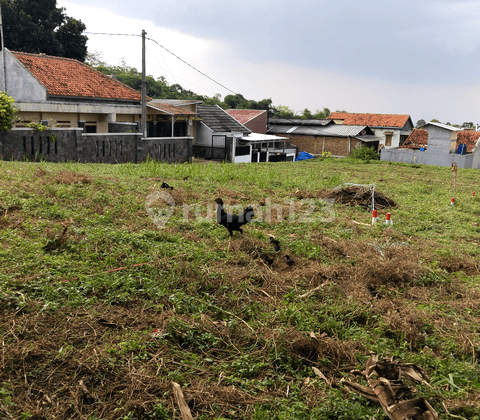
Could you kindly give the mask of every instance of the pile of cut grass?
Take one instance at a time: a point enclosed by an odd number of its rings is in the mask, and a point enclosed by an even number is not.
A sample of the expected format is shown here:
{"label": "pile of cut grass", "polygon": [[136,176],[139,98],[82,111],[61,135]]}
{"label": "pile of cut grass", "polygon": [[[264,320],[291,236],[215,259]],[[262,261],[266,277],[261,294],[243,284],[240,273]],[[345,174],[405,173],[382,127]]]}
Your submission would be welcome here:
{"label": "pile of cut grass", "polygon": [[[362,369],[372,350],[386,357],[396,356],[426,369],[433,388],[419,386],[419,392],[444,417],[448,413],[468,419],[480,419],[479,336],[479,199],[476,170],[459,170],[454,194],[450,169],[374,162],[363,165],[346,160],[327,160],[253,165],[209,164],[168,165],[152,161],[138,165],[101,165],[0,162],[0,299],[2,346],[0,361],[0,415],[7,418],[166,419],[180,417],[171,382],[179,383],[195,419],[308,419],[386,418],[378,404],[343,390],[340,381],[353,369]],[[398,206],[390,209],[394,226],[382,224],[387,209],[379,209],[379,223],[372,227],[370,209],[323,200],[325,193],[344,183],[369,185]],[[258,216],[231,240],[226,230],[215,222],[215,197],[222,197],[231,213],[252,203]],[[275,253],[269,236],[279,239],[281,250]],[[147,213],[147,209],[166,225],[158,227]],[[163,180],[175,188],[171,192],[160,189]],[[326,376],[328,383],[313,373],[314,366]],[[284,262],[287,254],[296,261],[291,267]]]}

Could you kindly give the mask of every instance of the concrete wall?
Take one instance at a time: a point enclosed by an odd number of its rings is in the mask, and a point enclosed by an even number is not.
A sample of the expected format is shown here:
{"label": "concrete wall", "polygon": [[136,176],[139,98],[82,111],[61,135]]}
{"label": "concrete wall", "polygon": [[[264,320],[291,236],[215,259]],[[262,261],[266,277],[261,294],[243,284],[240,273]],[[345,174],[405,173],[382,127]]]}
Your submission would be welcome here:
{"label": "concrete wall", "polygon": [[380,157],[381,161],[388,161],[418,164],[441,166],[451,166],[454,161],[459,168],[469,168],[480,169],[480,150],[477,150],[474,154],[461,155],[453,153],[446,154],[442,153],[437,153],[428,149],[425,151],[398,149],[382,149]]}
{"label": "concrete wall", "polygon": [[8,132],[0,133],[0,155],[3,160],[27,160],[32,161],[44,159],[51,162],[77,161],[87,163],[113,163],[142,162],[148,158],[170,162],[187,162],[191,160],[192,154],[192,137],[174,138],[152,138],[142,139],[141,133],[84,134],[82,129],[71,128],[69,129],[51,129],[40,132],[29,129],[14,129]]}
{"label": "concrete wall", "polygon": [[428,124],[423,127],[428,133],[428,140],[427,149],[429,152],[441,154],[449,154],[451,150],[455,150],[457,133],[456,131],[452,131],[447,129]]}
{"label": "concrete wall", "polygon": [[184,137],[182,138],[145,138],[140,141],[138,145],[137,158],[138,162],[144,161],[148,158],[171,163],[176,162],[184,163],[190,161],[193,154],[193,139],[190,137]]}
{"label": "concrete wall", "polygon": [[[5,49],[7,81],[7,94],[12,97],[17,101],[45,101],[47,98],[47,90],[26,68],[10,51],[6,50]],[[2,70],[2,75],[0,78],[0,90],[5,91],[5,82]],[[0,54],[0,67],[3,71],[3,54]]]}
{"label": "concrete wall", "polygon": [[196,129],[195,144],[200,145],[212,147],[212,137],[213,133],[205,124],[201,123],[199,123],[196,127]]}

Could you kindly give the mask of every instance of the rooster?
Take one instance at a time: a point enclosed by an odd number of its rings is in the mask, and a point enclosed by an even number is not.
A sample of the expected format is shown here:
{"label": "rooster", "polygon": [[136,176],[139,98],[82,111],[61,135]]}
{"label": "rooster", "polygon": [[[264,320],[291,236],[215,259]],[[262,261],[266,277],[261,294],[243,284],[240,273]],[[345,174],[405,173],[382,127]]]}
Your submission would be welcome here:
{"label": "rooster", "polygon": [[227,214],[224,210],[223,206],[224,204],[222,198],[218,198],[214,200],[218,204],[216,216],[217,216],[217,222],[223,226],[227,229],[231,237],[233,236],[233,231],[238,231],[243,235],[242,226],[251,221],[255,214],[253,208],[249,206],[239,215]]}

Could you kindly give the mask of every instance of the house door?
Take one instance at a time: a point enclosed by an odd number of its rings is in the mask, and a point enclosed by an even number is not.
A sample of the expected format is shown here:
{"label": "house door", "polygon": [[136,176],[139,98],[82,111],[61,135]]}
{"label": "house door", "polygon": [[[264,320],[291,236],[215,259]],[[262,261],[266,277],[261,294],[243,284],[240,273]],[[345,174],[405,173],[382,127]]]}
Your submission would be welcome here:
{"label": "house door", "polygon": [[226,136],[224,135],[212,135],[211,155],[210,159],[217,160],[225,160],[227,156],[226,143]]}

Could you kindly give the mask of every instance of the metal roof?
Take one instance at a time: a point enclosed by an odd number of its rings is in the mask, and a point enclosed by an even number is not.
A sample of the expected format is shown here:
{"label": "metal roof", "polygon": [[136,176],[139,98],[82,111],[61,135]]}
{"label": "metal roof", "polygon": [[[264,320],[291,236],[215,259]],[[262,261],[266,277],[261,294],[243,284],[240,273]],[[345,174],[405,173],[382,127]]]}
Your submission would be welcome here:
{"label": "metal roof", "polygon": [[358,136],[364,130],[371,132],[367,126],[352,126],[331,124],[327,126],[310,127],[302,126],[278,125],[274,125],[269,128],[268,134],[292,134],[296,135],[319,136],[344,137],[348,136],[353,137]]}
{"label": "metal roof", "polygon": [[197,112],[203,123],[214,133],[234,132],[247,133],[251,133],[251,131],[227,113],[227,112],[217,105],[197,105]]}
{"label": "metal roof", "polygon": [[379,142],[383,140],[383,138],[372,135],[367,135],[363,136],[353,136],[357,139],[363,142]]}
{"label": "metal roof", "polygon": [[429,122],[417,128],[423,128],[429,125],[433,125],[434,126],[452,131],[462,131],[462,129],[451,126],[445,124],[432,122]]}
{"label": "metal roof", "polygon": [[280,141],[287,140],[287,138],[273,135],[262,134],[256,133],[251,133],[247,135],[240,138],[243,140],[253,142],[265,142]]}
{"label": "metal roof", "polygon": [[200,100],[189,100],[169,99],[153,99],[148,103],[158,103],[156,102],[167,103],[176,106],[188,105],[195,104],[200,104],[203,102]]}
{"label": "metal roof", "polygon": [[274,125],[288,125],[293,126],[291,125],[300,126],[324,126],[332,124],[333,122],[332,120],[324,119],[309,119],[287,118],[273,118],[269,120],[269,124]]}
{"label": "metal roof", "polygon": [[326,135],[337,136],[357,136],[368,127],[364,125],[333,125],[326,127],[322,128],[322,132]]}

